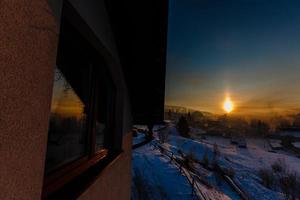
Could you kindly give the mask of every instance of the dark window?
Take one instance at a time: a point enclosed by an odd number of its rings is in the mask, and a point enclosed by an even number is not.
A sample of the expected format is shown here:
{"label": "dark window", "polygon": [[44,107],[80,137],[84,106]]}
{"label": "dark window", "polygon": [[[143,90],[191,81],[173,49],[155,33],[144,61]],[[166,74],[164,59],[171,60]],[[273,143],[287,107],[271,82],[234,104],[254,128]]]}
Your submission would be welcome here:
{"label": "dark window", "polygon": [[113,130],[113,120],[114,115],[111,113],[114,113],[115,95],[115,90],[112,82],[107,74],[107,71],[104,69],[98,69],[97,72],[97,76],[101,75],[102,76],[97,79],[96,100],[96,138],[95,151],[97,152],[103,148],[109,148],[111,143],[112,138],[113,137],[107,133],[114,131]]}
{"label": "dark window", "polygon": [[55,67],[55,74],[53,92],[51,106],[50,124],[49,126],[48,141],[45,172],[48,173],[53,170],[64,164],[75,160],[87,154],[87,116],[88,112],[89,86],[89,81],[90,81],[88,68],[74,66],[72,70],[70,70],[66,67]]}
{"label": "dark window", "polygon": [[[43,194],[43,198],[55,199],[57,195],[64,191],[68,195],[76,195],[79,185],[88,185],[88,180],[92,179],[95,174],[95,169],[105,165],[118,154],[120,149],[119,145],[121,138],[114,138],[115,133],[114,122],[115,117],[116,89],[107,64],[106,63],[107,53],[104,53],[100,50],[96,50],[87,39],[97,42],[89,28],[72,7],[65,2],[64,4],[69,10],[67,15],[63,10],[59,39],[56,67],[54,67],[55,73],[48,136],[48,142],[45,166],[45,177]],[[74,19],[66,17],[69,13]]]}

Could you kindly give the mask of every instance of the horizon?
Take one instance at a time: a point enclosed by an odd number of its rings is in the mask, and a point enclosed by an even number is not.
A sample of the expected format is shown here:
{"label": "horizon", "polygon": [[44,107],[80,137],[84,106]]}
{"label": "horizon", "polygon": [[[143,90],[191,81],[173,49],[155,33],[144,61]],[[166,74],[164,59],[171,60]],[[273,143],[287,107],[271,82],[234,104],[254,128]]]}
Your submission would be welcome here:
{"label": "horizon", "polygon": [[288,113],[265,113],[258,113],[260,114],[254,113],[246,113],[248,114],[241,113],[243,114],[234,112],[230,114],[229,114],[224,111],[222,112],[224,113],[218,113],[212,112],[205,110],[200,110],[196,108],[193,108],[181,105],[173,105],[165,104],[165,111],[166,113],[169,109],[166,107],[176,107],[184,109],[188,112],[182,112],[185,113],[191,112],[189,113],[198,112],[210,114],[216,116],[222,116],[226,115],[229,117],[234,117],[252,119],[269,120],[272,118],[282,117],[283,118],[289,118],[295,116],[300,115],[300,112]]}
{"label": "horizon", "polygon": [[263,1],[231,1],[226,3],[219,1],[181,1],[171,0],[169,8],[169,24],[165,105],[176,105],[217,114],[224,114],[223,104],[227,96],[231,98],[234,108],[231,115],[283,115],[296,114],[300,112],[300,94],[299,90],[300,82],[298,75],[300,71],[300,46],[300,12],[300,2],[289,1],[285,2]]}

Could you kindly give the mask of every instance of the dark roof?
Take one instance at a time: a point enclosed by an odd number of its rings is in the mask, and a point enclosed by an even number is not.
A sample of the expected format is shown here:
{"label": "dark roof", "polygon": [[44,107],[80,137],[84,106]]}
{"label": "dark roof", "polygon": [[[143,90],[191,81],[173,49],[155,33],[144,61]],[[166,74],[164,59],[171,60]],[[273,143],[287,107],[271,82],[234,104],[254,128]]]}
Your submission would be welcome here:
{"label": "dark roof", "polygon": [[165,77],[166,61],[167,35],[168,11],[168,0],[128,0],[124,1],[112,0],[108,0],[107,5],[113,30],[121,63],[125,76],[130,97],[134,121],[135,124],[158,123],[163,122],[164,112]]}

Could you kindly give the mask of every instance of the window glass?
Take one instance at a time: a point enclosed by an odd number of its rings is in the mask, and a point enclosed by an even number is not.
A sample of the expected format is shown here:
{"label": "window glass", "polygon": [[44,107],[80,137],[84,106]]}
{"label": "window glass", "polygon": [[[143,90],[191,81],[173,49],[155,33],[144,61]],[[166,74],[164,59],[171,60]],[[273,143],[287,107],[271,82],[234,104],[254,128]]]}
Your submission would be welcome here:
{"label": "window glass", "polygon": [[80,34],[74,26],[66,20],[62,20],[61,25],[55,71],[55,76],[53,90],[48,136],[48,141],[45,172],[48,175],[64,165],[68,164],[81,158],[85,158],[89,159],[94,156],[94,153],[104,149],[109,149],[113,144],[112,136],[113,126],[114,100],[115,92],[113,83],[109,73],[105,67],[105,63],[103,59],[84,37]]}
{"label": "window glass", "polygon": [[114,105],[114,89],[113,84],[108,75],[103,70],[102,73],[96,74],[98,75],[97,82],[96,108],[96,143],[95,150],[96,152],[104,148],[109,148],[109,145],[111,142],[113,127]]}
{"label": "window glass", "polygon": [[85,155],[86,154],[87,132],[87,115],[88,83],[88,70],[78,67],[56,67],[51,106],[51,112],[48,137],[48,142],[46,164],[45,172],[47,173],[66,163],[73,161]]}

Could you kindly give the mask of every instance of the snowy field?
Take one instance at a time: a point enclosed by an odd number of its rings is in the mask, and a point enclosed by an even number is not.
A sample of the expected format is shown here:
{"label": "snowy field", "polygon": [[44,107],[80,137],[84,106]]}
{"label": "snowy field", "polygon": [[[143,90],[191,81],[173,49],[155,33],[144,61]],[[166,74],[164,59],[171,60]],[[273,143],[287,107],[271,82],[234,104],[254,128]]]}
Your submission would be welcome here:
{"label": "snowy field", "polygon": [[133,145],[139,144],[140,143],[146,140],[146,137],[144,133],[138,133],[136,137],[134,137],[133,141]]}
{"label": "snowy field", "polygon": [[158,150],[154,150],[150,144],[145,145],[145,146],[138,148],[133,151],[132,174],[133,179],[132,182],[132,200],[147,199],[156,200],[163,199],[172,199],[176,200],[183,199],[192,199],[192,191],[190,186],[186,178],[180,174],[176,166],[172,165],[166,157],[162,156]]}
{"label": "snowy field", "polygon": [[[214,144],[217,144],[220,154],[218,161],[219,165],[223,168],[235,170],[233,179],[238,185],[247,195],[249,199],[258,200],[279,200],[284,199],[283,194],[278,191],[271,190],[262,185],[261,180],[258,175],[259,169],[270,169],[272,164],[279,159],[283,160],[287,164],[288,170],[294,171],[300,174],[300,159],[292,153],[282,150],[270,151],[271,148],[268,142],[262,139],[246,138],[247,148],[240,148],[236,145],[230,144],[230,139],[216,136],[209,136],[203,140],[199,140],[184,138],[178,135],[175,128],[171,126],[169,129],[169,133],[168,141],[162,145],[169,150],[175,153],[179,150],[188,155],[192,153],[196,160],[202,160],[205,154],[211,163],[214,149]],[[135,184],[142,182],[147,191],[151,191],[147,199],[193,199],[191,192],[191,187],[186,179],[166,157],[162,156],[158,150],[153,150],[149,144],[133,151],[133,166],[132,170],[133,176],[133,199],[138,199],[141,192]],[[232,192],[229,186],[224,183],[213,189],[217,191],[206,191],[212,193],[212,198],[218,190],[222,197],[217,199],[241,199],[241,198]],[[209,172],[205,178],[210,182],[214,182],[216,178]],[[156,139],[152,142],[158,142]]]}

